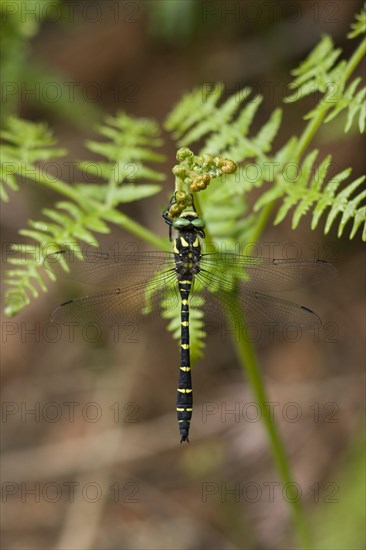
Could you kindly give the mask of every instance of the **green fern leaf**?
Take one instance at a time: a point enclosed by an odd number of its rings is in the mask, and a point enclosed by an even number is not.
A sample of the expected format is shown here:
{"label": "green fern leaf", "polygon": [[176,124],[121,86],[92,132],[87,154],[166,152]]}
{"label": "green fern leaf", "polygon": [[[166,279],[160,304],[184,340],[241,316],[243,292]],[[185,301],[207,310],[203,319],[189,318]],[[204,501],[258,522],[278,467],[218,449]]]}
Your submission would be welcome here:
{"label": "green fern leaf", "polygon": [[[35,245],[42,252],[28,262],[16,262],[16,257],[10,262],[17,265],[17,269],[8,271],[12,287],[6,295],[8,313],[15,314],[18,308],[28,304],[31,296],[35,297],[40,289],[46,290],[41,274],[42,270],[43,250],[50,254],[50,248],[57,250],[70,243],[80,258],[80,246],[73,243],[82,242],[98,246],[95,233],[109,233],[108,221],[129,226],[129,218],[116,210],[114,206],[153,195],[161,189],[158,185],[140,184],[141,178],[148,177],[154,180],[161,180],[165,175],[144,163],[162,161],[163,156],[153,150],[161,144],[156,124],[151,121],[143,119],[136,119],[120,113],[115,117],[107,117],[105,123],[99,127],[101,135],[108,138],[107,142],[88,141],[89,148],[104,155],[104,160],[91,162],[81,161],[78,167],[91,178],[105,179],[106,183],[98,185],[88,183],[71,186],[60,180],[53,180],[51,187],[63,194],[70,200],[59,201],[54,208],[43,209],[45,220],[30,220],[28,228],[20,230],[20,234],[30,239],[38,245],[27,244],[29,252]],[[52,135],[45,125],[37,125],[14,118],[9,120],[7,130],[3,132],[3,137],[11,144],[6,146],[5,152],[12,161],[17,161],[17,175],[30,175],[34,181],[46,186],[50,182],[35,170],[34,162],[63,154],[63,150],[55,149]],[[17,185],[12,173],[10,178],[5,179],[8,188]],[[50,269],[47,273],[47,279],[54,280],[55,276]],[[137,222],[130,222],[139,231]]]}
{"label": "green fern leaf", "polygon": [[366,86],[357,91],[358,86],[361,82],[361,78],[359,77],[352,81],[348,87],[339,96],[337,102],[333,108],[325,119],[326,124],[332,120],[340,113],[345,110],[348,110],[347,116],[347,120],[345,128],[345,132],[348,132],[352,125],[355,116],[359,113],[358,125],[361,133],[363,133],[365,129],[365,119],[366,109],[365,105],[366,91]]}
{"label": "green fern leaf", "polygon": [[180,140],[180,144],[196,142],[204,136],[215,132],[219,132],[223,127],[227,128],[235,112],[238,108],[240,103],[238,100],[236,95],[230,97],[218,108],[213,108],[209,110],[210,107],[217,107],[211,103],[213,102],[208,103],[199,114],[200,118],[199,119],[196,115],[195,126],[190,125],[190,129]]}
{"label": "green fern leaf", "polygon": [[118,189],[115,193],[115,205],[124,203],[140,200],[154,195],[160,192],[161,187],[157,185],[142,184],[137,186],[135,185],[125,185],[122,189]]}
{"label": "green fern leaf", "polygon": [[20,235],[28,237],[33,240],[40,243],[44,243],[45,241],[45,235],[43,232],[27,229],[22,229],[18,231]]}
{"label": "green fern leaf", "polygon": [[223,84],[219,83],[213,87],[206,85],[191,92],[183,96],[182,100],[175,107],[166,120],[165,125],[166,129],[173,132],[173,138],[180,144],[184,145],[183,135],[193,126],[199,122],[210,116],[214,109],[224,90]]}
{"label": "green fern leaf", "polygon": [[349,103],[352,99],[354,97],[355,91],[362,79],[358,77],[352,81],[352,82],[344,92],[342,96],[339,98],[335,107],[328,115],[324,120],[326,123],[331,121],[334,118],[347,107]]}
{"label": "green fern leaf", "polygon": [[366,194],[361,192],[361,200],[359,196],[351,201],[346,200],[354,192],[365,179],[364,175],[351,183],[335,197],[328,215],[325,226],[325,233],[327,234],[338,214],[343,213],[338,232],[339,237],[342,233],[345,225],[351,218],[355,216],[356,207]]}
{"label": "green fern leaf", "polygon": [[365,107],[366,87],[360,90],[348,107],[348,114],[346,126],[344,131],[348,132],[352,125],[354,117],[359,113],[358,125],[361,133],[365,132],[366,105]]}
{"label": "green fern leaf", "polygon": [[[292,228],[295,229],[298,225],[302,217],[308,212],[310,208],[317,199],[317,193],[321,188],[324,181],[329,168],[331,159],[331,155],[328,155],[322,162],[316,170],[312,180],[308,186],[310,191],[302,193],[302,198],[299,203],[294,213],[292,221]],[[304,188],[308,183],[308,181],[303,182]]]}
{"label": "green fern leaf", "polygon": [[363,9],[360,13],[355,16],[356,21],[351,25],[351,29],[352,29],[347,35],[348,38],[352,39],[357,37],[360,35],[365,35],[366,31],[366,10]]}
{"label": "green fern leaf", "polygon": [[318,224],[321,217],[326,208],[331,205],[336,191],[338,187],[341,182],[348,178],[351,173],[351,169],[349,168],[343,171],[332,178],[328,183],[323,194],[318,198],[317,204],[314,210],[312,218],[311,227],[314,230]]}
{"label": "green fern leaf", "polygon": [[[296,77],[289,85],[290,89],[296,89],[295,93],[285,98],[284,101],[288,103],[296,101],[311,93],[318,91],[324,93],[330,90],[328,85],[338,81],[335,78],[334,69],[331,71],[343,50],[334,48],[333,40],[328,36],[324,36],[318,46],[311,52],[306,60],[300,64],[301,65],[291,73]],[[344,65],[337,66],[337,72],[341,73]]]}
{"label": "green fern leaf", "polygon": [[272,143],[278,132],[281,123],[282,117],[282,109],[276,109],[271,115],[269,119],[262,127],[258,133],[253,140],[256,146],[262,153],[266,153],[270,151]]}
{"label": "green fern leaf", "polygon": [[14,161],[8,158],[1,149],[0,151],[0,164],[1,162],[0,171],[0,199],[4,202],[9,202],[9,196],[7,192],[6,187],[7,187],[13,191],[17,191],[19,188],[16,181],[16,177],[14,175]]}
{"label": "green fern leaf", "polygon": [[[169,116],[165,124],[166,128],[173,132],[180,145],[193,142],[203,138],[205,142],[199,154],[216,152],[214,153],[233,158],[238,162],[253,156],[263,156],[264,152],[261,147],[268,149],[277,132],[280,121],[280,111],[276,110],[268,122],[268,126],[258,133],[256,138],[248,139],[247,134],[262,99],[259,95],[247,101],[252,90],[247,87],[237,92],[220,106],[217,105],[223,91],[223,87],[220,83],[213,88],[212,93],[208,94],[206,87],[194,91],[190,94],[186,95]],[[191,102],[191,114],[187,114],[188,106]]]}
{"label": "green fern leaf", "polygon": [[[234,246],[238,240],[244,241],[249,228],[253,227],[254,217],[249,217],[250,223],[245,223],[246,207],[245,193],[253,187],[260,187],[263,183],[263,173],[258,174],[257,164],[266,168],[271,165],[271,160],[267,155],[278,132],[282,113],[280,109],[275,110],[256,136],[248,136],[254,117],[262,101],[260,95],[250,99],[251,89],[247,87],[239,91],[235,95],[218,106],[218,102],[223,92],[223,86],[219,84],[208,91],[206,86],[185,96],[169,116],[165,125],[182,144],[203,138],[204,144],[199,154],[215,154],[234,159],[237,163],[253,157],[254,162],[245,169],[243,177],[232,175],[217,179],[214,185],[210,185],[205,191],[205,216],[210,237],[218,241],[225,239],[229,246]],[[232,214],[226,217],[218,214],[226,209]]]}
{"label": "green fern leaf", "polygon": [[275,225],[280,223],[286,216],[291,207],[297,203],[300,197],[301,189],[306,187],[309,181],[313,166],[318,154],[318,150],[313,150],[305,159],[303,164],[300,169],[300,176],[296,182],[286,181],[286,177],[281,176],[283,179],[282,190],[286,190],[287,195],[283,203],[276,216],[274,223]]}
{"label": "green fern leaf", "polygon": [[[366,190],[362,192],[352,200],[347,203],[344,210],[341,221],[339,225],[338,238],[342,235],[344,227],[347,223],[352,217],[356,219],[359,209],[357,208],[359,204],[366,198]],[[359,178],[363,180],[366,178]],[[363,221],[366,221],[366,217],[365,219]],[[364,209],[359,210],[365,210]]]}
{"label": "green fern leaf", "polygon": [[362,236],[363,241],[366,241],[366,206],[365,206],[358,209],[355,214],[353,226],[350,235],[350,240],[354,237],[358,230],[362,223],[364,226]]}
{"label": "green fern leaf", "polygon": [[[5,310],[5,314],[9,316],[13,316],[30,303],[30,296],[37,298],[39,294],[39,288],[43,291],[47,291],[47,287],[43,279],[37,270],[35,265],[29,262],[27,264],[28,269],[12,269],[8,270],[7,275],[8,278],[4,281],[11,287],[16,287],[10,289],[7,294],[7,300]],[[24,262],[21,260],[17,262],[15,258],[10,258],[9,263],[17,265],[18,264],[23,265]]]}
{"label": "green fern leaf", "polygon": [[320,191],[322,187],[330,166],[331,166],[332,157],[329,153],[320,164],[316,170],[311,183],[310,188],[314,191]]}
{"label": "green fern leaf", "polygon": [[318,65],[324,61],[329,59],[329,55],[334,52],[334,45],[332,39],[328,35],[324,35],[319,43],[311,52],[305,60],[298,67],[290,72],[297,78],[290,84],[290,88],[295,88],[316,74]]}
{"label": "green fern leaf", "polygon": [[[29,305],[31,301],[26,293],[22,292],[17,289],[10,288],[7,292],[7,301],[4,310],[5,316],[12,317]],[[4,282],[10,286],[12,283],[12,279],[6,279]],[[10,273],[9,277],[13,276]]]}
{"label": "green fern leaf", "polygon": [[5,129],[0,132],[0,136],[6,143],[2,144],[0,153],[1,171],[0,196],[1,200],[8,202],[9,198],[6,187],[16,192],[19,188],[15,175],[22,175],[26,176],[36,172],[34,164],[39,161],[46,160],[66,155],[66,150],[54,147],[56,141],[47,126],[43,124],[37,124],[22,120],[15,117],[9,117],[6,122]]}
{"label": "green fern leaf", "polygon": [[[274,167],[277,171],[281,171],[284,165],[288,162],[294,158],[295,150],[298,144],[298,139],[293,135],[282,147],[275,155],[272,163]],[[274,179],[271,175],[269,179]]]}
{"label": "green fern leaf", "polygon": [[60,156],[64,156],[67,150],[54,147],[56,141],[51,132],[45,124],[39,123],[38,124],[22,120],[12,116],[6,120],[6,129],[0,132],[0,137],[12,145],[7,145],[2,148],[7,151],[16,159],[33,163],[39,160],[46,160]]}

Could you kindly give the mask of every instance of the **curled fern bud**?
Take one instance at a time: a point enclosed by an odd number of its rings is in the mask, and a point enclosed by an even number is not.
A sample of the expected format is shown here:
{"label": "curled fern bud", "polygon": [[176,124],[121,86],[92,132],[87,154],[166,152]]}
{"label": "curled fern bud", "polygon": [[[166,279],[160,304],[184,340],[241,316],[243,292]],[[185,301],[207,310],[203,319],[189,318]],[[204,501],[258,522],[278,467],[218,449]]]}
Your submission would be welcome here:
{"label": "curled fern bud", "polygon": [[169,209],[168,214],[171,219],[174,219],[180,216],[182,212],[192,207],[192,198],[190,194],[188,194],[184,191],[176,191],[175,196],[175,203],[171,204]]}
{"label": "curled fern bud", "polygon": [[182,148],[181,148],[177,151],[176,158],[179,161],[177,162],[182,162],[185,160],[194,156],[194,154],[188,147],[184,147]]}
{"label": "curled fern bud", "polygon": [[213,155],[208,154],[204,154],[203,156],[202,154],[202,166],[203,168],[210,167],[214,160],[212,156]]}
{"label": "curled fern bud", "polygon": [[169,210],[169,216],[172,220],[173,219],[179,216],[182,210],[181,209],[178,205],[177,203],[176,203],[172,205]]}
{"label": "curled fern bud", "polygon": [[186,168],[180,164],[174,166],[172,171],[174,175],[182,179],[184,179],[186,174]]}
{"label": "curled fern bud", "polygon": [[175,196],[177,204],[178,203],[184,203],[187,197],[187,194],[183,191],[177,191]]}
{"label": "curled fern bud", "polygon": [[202,174],[204,175],[200,175],[195,178],[190,186],[190,190],[191,192],[195,192],[200,191],[206,189],[209,184],[211,180],[211,177],[207,174]]}
{"label": "curled fern bud", "polygon": [[227,174],[234,173],[237,169],[237,164],[233,161],[229,159],[224,159],[222,168],[221,169],[223,173]]}

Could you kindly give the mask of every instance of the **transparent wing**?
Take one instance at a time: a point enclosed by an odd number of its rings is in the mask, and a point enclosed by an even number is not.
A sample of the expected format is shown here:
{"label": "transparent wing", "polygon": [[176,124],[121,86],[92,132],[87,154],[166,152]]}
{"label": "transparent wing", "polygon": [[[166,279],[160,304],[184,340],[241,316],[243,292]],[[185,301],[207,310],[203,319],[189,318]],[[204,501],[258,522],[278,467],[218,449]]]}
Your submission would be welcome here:
{"label": "transparent wing", "polygon": [[169,252],[140,252],[136,251],[124,254],[103,251],[94,248],[82,251],[79,258],[74,251],[66,249],[49,255],[45,258],[44,267],[58,276],[69,278],[90,285],[102,286],[106,288],[131,286],[139,282],[149,281],[157,273],[174,268],[174,254]]}
{"label": "transparent wing", "polygon": [[259,257],[243,256],[231,254],[215,253],[202,255],[201,270],[210,272],[215,271],[220,275],[221,280],[225,281],[232,276],[243,280],[247,289],[250,289],[262,292],[271,292],[291,290],[298,288],[315,284],[333,278],[336,274],[336,270],[333,265],[323,260],[303,259],[267,259]]}
{"label": "transparent wing", "polygon": [[[92,249],[82,253],[82,257],[77,257],[72,251],[64,250],[48,256],[45,261],[46,268],[60,275],[94,285],[102,285],[105,290],[96,294],[81,297],[64,303],[53,312],[52,319],[60,323],[71,322],[87,322],[116,324],[137,321],[140,313],[157,313],[160,309],[159,304],[164,288],[165,311],[170,305],[173,310],[180,298],[177,287],[174,266],[174,254],[167,252],[140,252],[136,251],[126,254],[119,254]],[[223,303],[233,307],[233,296],[238,310],[243,311],[247,322],[266,323],[276,323],[282,326],[288,323],[295,323],[302,327],[310,328],[319,324],[320,320],[317,314],[304,306],[263,294],[262,291],[275,291],[290,290],[331,278],[337,272],[330,263],[318,260],[271,260],[263,258],[215,253],[202,255],[201,270],[193,287],[190,301],[192,306],[199,305],[200,291],[207,295],[205,309],[216,318]]]}
{"label": "transparent wing", "polygon": [[[221,277],[217,277],[211,272],[202,271],[196,276],[199,284],[195,286],[199,296],[202,291],[206,295],[208,291],[212,295],[205,300],[208,316],[225,323],[224,319],[218,311],[227,305],[227,311],[233,310],[239,314],[245,324],[254,324],[260,327],[271,326],[281,328],[292,325],[303,328],[310,329],[321,325],[321,320],[315,312],[305,306],[275,297],[267,295],[249,288],[246,282],[235,285]],[[193,293],[192,304],[196,301]]]}
{"label": "transparent wing", "polygon": [[141,315],[157,315],[159,311],[159,304],[163,289],[165,299],[171,302],[171,308],[178,302],[179,298],[176,282],[176,276],[173,269],[159,274],[147,284],[145,282],[124,288],[118,287],[93,294],[76,298],[63,303],[54,310],[51,316],[51,321],[59,323],[76,323],[82,326],[89,323],[105,326],[119,325],[127,323],[138,323],[141,319]]}

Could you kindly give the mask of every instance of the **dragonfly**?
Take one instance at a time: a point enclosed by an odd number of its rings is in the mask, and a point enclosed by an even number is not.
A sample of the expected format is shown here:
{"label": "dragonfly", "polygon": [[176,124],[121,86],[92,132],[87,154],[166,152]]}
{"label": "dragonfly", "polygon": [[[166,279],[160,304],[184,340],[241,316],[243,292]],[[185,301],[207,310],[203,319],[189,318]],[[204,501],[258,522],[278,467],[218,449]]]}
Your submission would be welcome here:
{"label": "dragonfly", "polygon": [[191,206],[173,219],[169,214],[169,208],[176,200],[174,194],[162,216],[168,227],[173,252],[144,252],[136,250],[122,254],[114,252],[104,252],[98,249],[82,251],[78,257],[67,248],[46,256],[45,262],[46,268],[54,271],[57,264],[65,270],[71,269],[71,277],[85,283],[101,286],[104,290],[66,301],[56,308],[51,316],[51,321],[59,323],[94,321],[116,325],[135,321],[141,315],[159,311],[164,303],[165,311],[179,307],[180,323],[180,360],[176,402],[176,409],[181,442],[188,442],[193,406],[190,342],[190,312],[192,308],[200,308],[213,313],[226,305],[240,314],[244,320],[255,319],[261,323],[275,323],[280,326],[292,322],[306,330],[322,325],[319,316],[308,307],[273,296],[266,293],[290,290],[327,280],[336,274],[335,266],[325,260],[313,259],[269,259],[261,257],[219,252],[204,253],[202,245],[205,238],[205,221],[198,216],[192,196]]}

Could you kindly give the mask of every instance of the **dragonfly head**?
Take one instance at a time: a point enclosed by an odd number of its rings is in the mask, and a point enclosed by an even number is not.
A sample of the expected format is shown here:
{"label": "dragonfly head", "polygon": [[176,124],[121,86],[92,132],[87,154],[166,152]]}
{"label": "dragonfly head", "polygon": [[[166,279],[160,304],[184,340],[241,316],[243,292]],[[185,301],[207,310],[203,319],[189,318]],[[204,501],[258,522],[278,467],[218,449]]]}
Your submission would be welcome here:
{"label": "dragonfly head", "polygon": [[172,225],[175,229],[179,231],[190,232],[197,232],[202,239],[205,236],[204,231],[205,224],[202,219],[198,217],[197,213],[191,211],[183,213],[177,218],[173,219]]}

